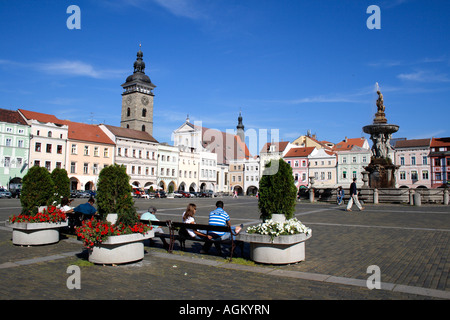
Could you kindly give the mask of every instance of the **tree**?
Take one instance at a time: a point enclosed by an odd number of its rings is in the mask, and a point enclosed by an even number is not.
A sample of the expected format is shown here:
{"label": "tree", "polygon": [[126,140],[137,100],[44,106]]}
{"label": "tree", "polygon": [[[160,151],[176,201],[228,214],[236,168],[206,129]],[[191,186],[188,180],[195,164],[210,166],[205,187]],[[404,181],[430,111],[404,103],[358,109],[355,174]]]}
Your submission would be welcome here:
{"label": "tree", "polygon": [[132,188],[129,182],[130,179],[126,172],[126,168],[122,165],[115,164],[106,167],[101,170],[97,186],[97,208],[100,215],[104,215],[110,213],[118,213],[118,218],[116,224],[122,223],[125,225],[133,225],[139,221],[132,196]]}
{"label": "tree", "polygon": [[53,200],[54,183],[53,182],[50,174],[46,168],[37,166],[32,166],[22,180],[22,187],[20,199],[23,213],[30,214],[36,214],[39,206],[47,206],[52,204]]}
{"label": "tree", "polygon": [[53,196],[54,202],[55,200],[57,204],[60,204],[63,197],[70,197],[70,180],[68,177],[67,171],[64,169],[60,168],[56,168],[52,171],[51,176],[52,180],[54,184],[53,193],[54,198]]}
{"label": "tree", "polygon": [[291,219],[295,210],[297,190],[294,180],[292,169],[289,164],[282,159],[277,160],[272,160],[265,168],[259,184],[259,193],[258,206],[261,213],[260,219],[265,220],[271,219],[273,213],[285,214],[286,219]]}

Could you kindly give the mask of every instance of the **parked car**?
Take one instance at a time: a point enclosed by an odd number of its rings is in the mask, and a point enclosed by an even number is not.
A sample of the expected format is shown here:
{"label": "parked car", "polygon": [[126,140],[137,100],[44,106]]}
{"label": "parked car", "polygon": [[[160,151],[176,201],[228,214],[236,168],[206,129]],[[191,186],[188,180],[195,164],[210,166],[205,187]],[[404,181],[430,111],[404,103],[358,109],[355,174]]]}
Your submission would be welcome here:
{"label": "parked car", "polygon": [[3,188],[1,189],[0,190],[0,198],[11,198],[12,196],[11,192]]}
{"label": "parked car", "polygon": [[183,191],[177,191],[175,192],[174,193],[174,197],[176,198],[191,197],[190,193]]}
{"label": "parked car", "polygon": [[155,191],[155,197],[158,198],[166,198],[167,196],[166,192],[161,190],[157,190],[159,191]]}
{"label": "parked car", "polygon": [[90,198],[91,196],[91,195],[88,191],[82,190],[78,190],[76,194],[78,195],[75,197],[80,198]]}

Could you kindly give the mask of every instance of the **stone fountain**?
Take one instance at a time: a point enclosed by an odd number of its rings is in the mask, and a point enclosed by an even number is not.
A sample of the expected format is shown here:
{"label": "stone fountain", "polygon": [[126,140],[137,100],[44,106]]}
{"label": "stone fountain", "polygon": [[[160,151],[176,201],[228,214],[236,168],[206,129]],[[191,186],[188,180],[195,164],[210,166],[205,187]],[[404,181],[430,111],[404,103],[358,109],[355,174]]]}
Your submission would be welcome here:
{"label": "stone fountain", "polygon": [[385,107],[383,97],[379,89],[377,90],[378,98],[376,102],[377,108],[373,124],[369,125],[363,127],[363,131],[369,135],[373,143],[372,150],[372,155],[370,164],[365,168],[366,170],[363,174],[368,174],[369,178],[369,184],[370,188],[394,188],[396,183],[395,176],[395,172],[399,166],[394,165],[389,155],[390,151],[393,151],[390,142],[393,133],[397,132],[399,128],[399,125],[388,124],[385,114]]}

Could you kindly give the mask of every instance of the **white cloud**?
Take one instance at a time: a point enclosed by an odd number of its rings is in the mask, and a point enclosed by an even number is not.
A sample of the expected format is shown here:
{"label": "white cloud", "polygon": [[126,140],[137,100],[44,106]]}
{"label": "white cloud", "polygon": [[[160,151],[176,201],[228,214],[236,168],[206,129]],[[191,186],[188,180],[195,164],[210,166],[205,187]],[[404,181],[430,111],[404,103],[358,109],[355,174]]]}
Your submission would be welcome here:
{"label": "white cloud", "polygon": [[403,80],[419,82],[450,82],[450,79],[447,74],[440,73],[436,73],[431,71],[427,71],[421,70],[416,72],[408,73],[402,73],[397,76],[399,79]]}
{"label": "white cloud", "polygon": [[105,79],[113,77],[122,77],[130,72],[129,70],[109,69],[99,69],[88,63],[80,61],[63,60],[54,62],[44,63],[40,62],[30,63],[24,63],[0,59],[0,65],[28,68],[51,74],[59,75],[82,76],[101,79]]}
{"label": "white cloud", "polygon": [[195,1],[191,0],[152,0],[156,3],[166,9],[174,15],[188,18],[193,19],[197,19],[204,18],[205,14],[199,10],[200,7],[195,5]]}

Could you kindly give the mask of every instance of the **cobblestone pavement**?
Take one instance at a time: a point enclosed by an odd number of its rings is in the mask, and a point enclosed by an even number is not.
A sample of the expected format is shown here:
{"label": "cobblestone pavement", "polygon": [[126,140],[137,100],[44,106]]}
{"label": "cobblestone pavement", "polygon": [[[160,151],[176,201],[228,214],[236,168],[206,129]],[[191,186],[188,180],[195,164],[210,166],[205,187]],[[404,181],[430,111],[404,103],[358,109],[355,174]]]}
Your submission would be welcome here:
{"label": "cobblestone pavement", "polygon": [[[449,273],[450,269],[450,207],[439,205],[426,205],[419,207],[403,205],[367,205],[364,211],[345,212],[342,207],[330,204],[298,203],[295,216],[313,230],[313,236],[306,244],[306,260],[296,264],[281,266],[259,265],[249,261],[248,244],[243,251],[244,258],[235,258],[232,264],[222,257],[216,256],[213,247],[210,255],[199,254],[201,244],[189,240],[186,252],[181,252],[176,244],[174,254],[168,254],[162,247],[159,239],[145,242],[145,258],[138,263],[116,266],[105,266],[93,265],[87,261],[87,253],[74,236],[62,234],[60,242],[53,245],[30,247],[14,246],[11,242],[11,229],[0,225],[0,299],[90,300],[95,299],[131,299],[176,300],[180,303],[185,301],[204,300],[226,301],[231,300],[296,300],[301,299],[324,300],[382,300],[386,299],[405,300],[450,299]],[[157,205],[159,218],[178,220],[188,201],[195,202],[199,208],[197,222],[204,222],[216,199],[158,199],[154,201],[135,201],[139,210],[143,211],[150,205]],[[234,224],[250,225],[258,222],[257,202],[254,198],[225,199],[225,208],[229,213]],[[367,267],[377,265],[381,272],[381,289],[369,290],[366,285],[371,273],[367,273]],[[80,268],[80,289],[68,289],[67,282],[72,273],[67,268],[74,265]],[[0,217],[6,213],[0,209]]]}

